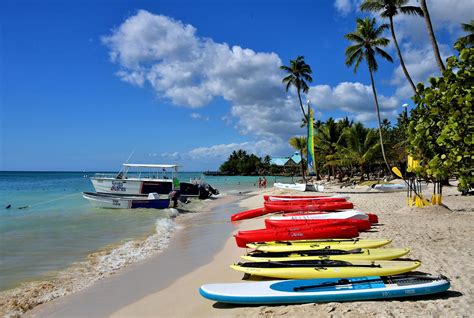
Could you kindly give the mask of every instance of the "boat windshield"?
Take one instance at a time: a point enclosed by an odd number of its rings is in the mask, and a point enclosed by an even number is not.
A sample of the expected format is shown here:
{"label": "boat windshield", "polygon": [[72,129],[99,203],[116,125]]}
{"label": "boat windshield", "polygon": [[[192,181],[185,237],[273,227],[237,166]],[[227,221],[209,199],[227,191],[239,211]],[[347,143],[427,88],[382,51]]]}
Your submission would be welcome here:
{"label": "boat windshield", "polygon": [[124,165],[124,169],[117,175],[117,179],[120,175],[121,178],[126,179],[134,178],[141,179],[154,179],[167,180],[165,179],[173,180],[173,178],[177,177],[177,166],[169,165],[129,165]]}

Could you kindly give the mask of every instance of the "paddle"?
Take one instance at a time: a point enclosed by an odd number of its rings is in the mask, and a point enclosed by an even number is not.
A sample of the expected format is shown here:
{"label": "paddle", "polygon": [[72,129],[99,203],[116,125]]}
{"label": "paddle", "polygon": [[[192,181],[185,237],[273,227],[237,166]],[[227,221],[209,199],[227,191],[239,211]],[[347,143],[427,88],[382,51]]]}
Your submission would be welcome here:
{"label": "paddle", "polygon": [[[300,262],[292,261],[276,261],[258,262],[240,263],[236,264],[242,267],[248,267],[267,268],[266,265],[277,265],[273,268],[287,267],[291,267],[293,268],[300,267],[304,268],[313,267],[317,270],[322,268],[333,267],[362,267],[377,268],[381,268],[381,264],[375,264],[375,262],[371,262],[371,264],[365,265],[355,265],[351,263],[346,261],[332,260],[315,260],[311,261],[298,261]],[[268,267],[272,269],[272,266]]]}
{"label": "paddle", "polygon": [[[417,189],[410,184],[412,183],[407,182],[405,178],[403,176],[401,172],[398,168],[399,167],[392,167],[392,172],[404,181],[407,185],[415,194],[421,201],[423,204],[425,203],[422,196],[418,193]],[[421,191],[421,186],[420,189]]]}
{"label": "paddle", "polygon": [[[352,281],[352,282],[348,279],[340,279],[339,281],[332,283],[324,283],[316,285],[302,286],[292,288],[295,291],[299,291],[309,289],[328,287],[341,285],[356,284],[381,281],[383,282],[383,277],[378,277],[380,278],[362,280],[358,281]],[[399,276],[394,278],[399,280],[408,279],[431,281],[438,279],[448,279],[443,276],[436,278],[427,276],[417,275],[413,275],[411,276]],[[391,277],[386,277],[387,281],[391,279]]]}
{"label": "paddle", "polygon": [[325,283],[317,285],[304,286],[296,287],[293,288],[293,291],[300,291],[308,289],[320,288],[327,287],[342,285],[355,284],[359,284],[364,283],[382,281],[383,283],[383,281],[380,277],[376,279],[369,279],[351,282],[350,280],[346,279],[340,279],[339,281],[332,283]]}

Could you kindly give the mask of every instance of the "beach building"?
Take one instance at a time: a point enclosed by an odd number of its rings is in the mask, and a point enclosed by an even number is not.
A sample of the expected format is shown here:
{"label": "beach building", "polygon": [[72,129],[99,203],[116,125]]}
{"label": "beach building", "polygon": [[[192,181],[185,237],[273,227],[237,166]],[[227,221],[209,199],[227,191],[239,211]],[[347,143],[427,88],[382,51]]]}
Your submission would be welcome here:
{"label": "beach building", "polygon": [[270,162],[270,164],[275,166],[280,167],[281,171],[285,173],[299,169],[299,165],[302,159],[299,153],[295,152],[292,156],[286,157],[271,157]]}

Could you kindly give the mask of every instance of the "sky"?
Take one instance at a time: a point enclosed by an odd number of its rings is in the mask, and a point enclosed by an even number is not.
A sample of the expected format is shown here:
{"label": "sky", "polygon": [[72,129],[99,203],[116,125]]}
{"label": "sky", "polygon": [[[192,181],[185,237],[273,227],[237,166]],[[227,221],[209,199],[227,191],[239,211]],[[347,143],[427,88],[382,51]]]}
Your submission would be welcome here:
{"label": "sky", "polygon": [[[256,155],[289,156],[293,152],[288,145],[288,138],[306,133],[299,125],[302,117],[295,91],[285,92],[280,66],[302,54],[313,71],[309,93],[302,98],[315,108],[316,120],[347,117],[371,127],[376,127],[373,97],[366,65],[362,64],[356,73],[344,63],[344,50],[350,43],[343,37],[354,30],[356,17],[371,16],[357,9],[360,0],[316,0],[190,1],[178,0],[136,1],[103,0],[89,1],[0,1],[0,170],[37,171],[115,171],[131,156],[130,163],[179,163],[184,171],[216,170],[233,150],[243,149]],[[396,16],[395,27],[408,70],[416,82],[425,81],[431,76],[439,75],[423,19],[416,17]],[[395,63],[380,60],[375,79],[381,105],[381,116],[393,121],[406,103],[413,108],[410,91],[399,65],[394,48],[391,44],[387,48]],[[443,58],[452,55],[452,44],[462,33],[459,24],[471,20],[474,7],[473,0],[428,0],[428,4]]]}

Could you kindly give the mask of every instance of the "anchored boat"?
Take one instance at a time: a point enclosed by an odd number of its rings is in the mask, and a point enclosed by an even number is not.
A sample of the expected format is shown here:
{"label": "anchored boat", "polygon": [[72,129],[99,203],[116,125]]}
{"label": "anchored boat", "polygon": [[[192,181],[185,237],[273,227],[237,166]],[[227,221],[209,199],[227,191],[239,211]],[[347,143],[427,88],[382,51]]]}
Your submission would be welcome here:
{"label": "anchored boat", "polygon": [[99,193],[87,192],[83,192],[83,197],[89,201],[94,207],[106,208],[123,209],[145,208],[162,209],[168,208],[170,204],[170,200],[168,196],[164,197],[156,193],[150,193],[147,197],[139,196],[131,196],[125,195],[119,196],[111,194]]}
{"label": "anchored boat", "polygon": [[172,164],[135,164],[125,163],[120,171],[116,174],[97,174],[93,177],[91,177],[91,181],[97,193],[113,194],[117,196],[130,195],[146,197],[149,193],[156,193],[160,195],[166,195],[175,190],[180,190],[180,196],[185,197],[197,197],[201,199],[205,199],[214,194],[220,193],[215,189],[201,181],[189,182],[180,182],[178,178],[178,165]]}

